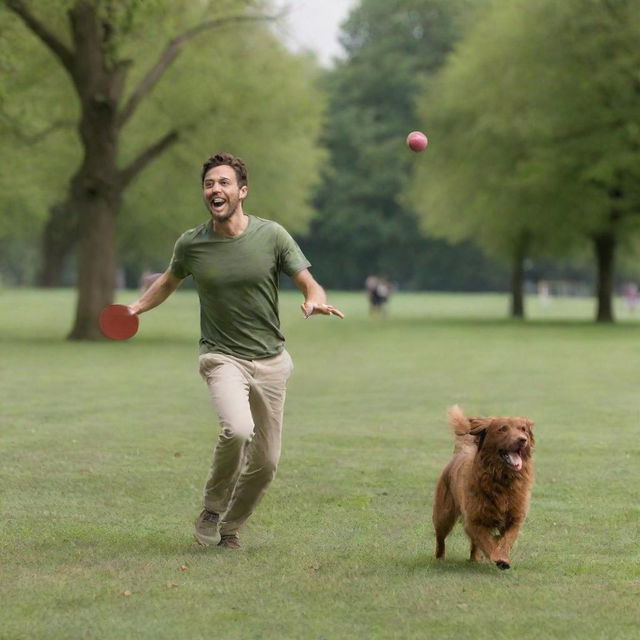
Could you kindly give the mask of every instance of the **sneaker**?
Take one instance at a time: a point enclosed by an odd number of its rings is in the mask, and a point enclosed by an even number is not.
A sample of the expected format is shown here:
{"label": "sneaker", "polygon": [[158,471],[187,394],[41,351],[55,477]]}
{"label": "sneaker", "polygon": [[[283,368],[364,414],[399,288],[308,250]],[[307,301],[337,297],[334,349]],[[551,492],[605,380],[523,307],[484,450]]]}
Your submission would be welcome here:
{"label": "sneaker", "polygon": [[218,538],[218,529],[219,515],[220,514],[203,509],[201,513],[195,522],[194,536],[197,542],[202,546],[209,546],[215,543]]}
{"label": "sneaker", "polygon": [[241,545],[237,534],[229,534],[227,535],[222,535],[220,540],[217,546],[218,546],[230,549],[240,549]]}

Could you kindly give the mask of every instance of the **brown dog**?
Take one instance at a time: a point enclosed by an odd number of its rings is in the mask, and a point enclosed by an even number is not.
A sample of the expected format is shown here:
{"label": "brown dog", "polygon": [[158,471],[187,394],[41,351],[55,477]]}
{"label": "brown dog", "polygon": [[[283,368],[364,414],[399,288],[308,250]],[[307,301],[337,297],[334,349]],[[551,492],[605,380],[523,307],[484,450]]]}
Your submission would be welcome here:
{"label": "brown dog", "polygon": [[453,457],[444,469],[437,484],[433,508],[433,520],[436,536],[436,558],[443,558],[445,554],[445,540],[458,518],[462,516],[465,531],[471,542],[470,560],[477,561],[481,552],[501,569],[510,568],[510,552],[526,517],[533,478],[533,466],[531,456],[534,445],[533,422],[523,417],[505,417],[467,418],[457,404],[448,410],[448,421],[455,434],[456,440]]}

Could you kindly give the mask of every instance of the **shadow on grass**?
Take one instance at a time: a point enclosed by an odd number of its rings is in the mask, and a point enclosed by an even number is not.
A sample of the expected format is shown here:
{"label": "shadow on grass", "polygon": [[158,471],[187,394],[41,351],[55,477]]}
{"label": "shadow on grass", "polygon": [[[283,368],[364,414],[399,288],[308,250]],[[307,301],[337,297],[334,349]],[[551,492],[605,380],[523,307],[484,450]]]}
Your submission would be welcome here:
{"label": "shadow on grass", "polygon": [[[640,323],[633,321],[617,321],[613,323],[597,323],[590,319],[564,319],[560,318],[548,319],[516,319],[492,317],[453,316],[398,317],[388,320],[388,326],[393,327],[403,326],[408,327],[441,327],[446,329],[454,327],[528,329],[561,329],[572,330],[578,328],[596,331],[608,330],[627,331],[640,329]],[[384,324],[380,323],[379,328],[384,328]],[[370,322],[361,323],[371,326]]]}
{"label": "shadow on grass", "polygon": [[[353,320],[343,328],[352,332],[363,332],[371,337],[388,332],[399,331],[425,330],[438,331],[472,330],[476,332],[488,331],[492,336],[495,332],[503,331],[513,335],[518,335],[522,332],[531,335],[544,335],[552,332],[566,334],[580,330],[579,337],[599,337],[626,336],[640,329],[640,323],[633,321],[619,321],[614,323],[600,324],[591,320],[559,319],[545,319],[519,320],[491,317],[486,318],[469,316],[407,317],[398,316],[374,325],[368,320]],[[169,347],[198,349],[198,334],[180,335],[173,333],[151,332],[147,334],[141,332],[131,340],[119,341],[104,339],[85,341],[69,341],[66,336],[66,331],[45,333],[17,327],[4,328],[0,337],[0,344],[9,348],[13,346],[49,347],[61,346],[85,349],[122,348],[133,349],[145,347]],[[337,332],[336,339],[343,339],[344,333]]]}
{"label": "shadow on grass", "polygon": [[198,342],[198,336],[178,337],[174,334],[157,334],[150,336],[141,336],[128,340],[116,341],[105,338],[101,339],[81,341],[68,340],[64,334],[41,334],[25,335],[23,331],[16,335],[6,332],[0,337],[0,344],[6,344],[10,345],[19,344],[37,345],[42,346],[74,345],[85,348],[117,345],[122,348],[128,348],[147,345],[159,345],[188,346],[197,348]]}
{"label": "shadow on grass", "polygon": [[485,575],[497,572],[498,573],[503,573],[490,562],[472,562],[467,559],[460,558],[456,558],[441,560],[436,559],[433,555],[422,554],[405,563],[410,573],[415,573],[428,571],[430,573],[445,575]]}
{"label": "shadow on grass", "polygon": [[220,548],[215,545],[205,547],[198,544],[188,528],[179,534],[160,531],[137,533],[132,530],[113,530],[106,527],[102,529],[95,527],[91,530],[75,533],[65,532],[43,541],[31,540],[22,541],[32,550],[36,549],[39,563],[45,558],[55,566],[68,563],[69,558],[77,558],[80,551],[85,562],[96,563],[116,561],[122,563],[134,557],[139,559],[165,561],[174,558],[189,560],[201,559],[205,556],[217,557],[229,554],[228,550]]}

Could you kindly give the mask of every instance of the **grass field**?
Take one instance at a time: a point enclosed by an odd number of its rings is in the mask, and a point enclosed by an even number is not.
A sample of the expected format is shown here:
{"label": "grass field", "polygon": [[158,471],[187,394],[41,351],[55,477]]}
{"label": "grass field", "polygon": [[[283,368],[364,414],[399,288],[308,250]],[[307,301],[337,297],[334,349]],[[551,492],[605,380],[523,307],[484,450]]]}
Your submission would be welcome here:
{"label": "grass field", "polygon": [[[507,298],[496,295],[397,294],[385,320],[369,319],[363,294],[333,294],[330,300],[347,313],[347,319],[299,317],[297,294],[283,294],[282,321],[296,368],[289,387],[283,455],[275,483],[242,533],[241,552],[197,548],[190,536],[217,431],[205,389],[196,372],[197,302],[193,292],[179,292],[158,309],[142,317],[140,334],[127,343],[65,343],[73,311],[73,292],[4,291],[0,291],[0,637],[4,639],[93,638],[311,639],[466,638],[637,638],[640,606],[640,463],[639,424],[640,321],[619,308],[617,326],[594,326],[592,301],[559,299],[544,307],[529,299],[530,322],[506,321]],[[468,546],[459,526],[451,537],[446,561],[436,563],[430,517],[433,486],[453,447],[443,416],[452,403],[460,403],[469,414],[525,414],[536,420],[536,478],[529,517],[514,552],[511,571],[467,563]]]}

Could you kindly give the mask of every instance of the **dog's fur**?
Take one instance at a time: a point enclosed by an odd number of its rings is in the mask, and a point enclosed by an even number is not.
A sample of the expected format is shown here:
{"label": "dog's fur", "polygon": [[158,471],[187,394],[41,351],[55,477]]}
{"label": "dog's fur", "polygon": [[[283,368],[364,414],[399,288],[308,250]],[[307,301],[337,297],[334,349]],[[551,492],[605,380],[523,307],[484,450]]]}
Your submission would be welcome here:
{"label": "dog's fur", "polygon": [[433,509],[433,520],[436,536],[436,558],[445,558],[445,539],[461,515],[465,531],[471,542],[470,561],[480,560],[480,552],[502,569],[510,568],[510,552],[527,514],[533,475],[532,453],[534,445],[533,422],[525,417],[466,417],[460,407],[456,405],[448,410],[448,422],[455,435],[454,455],[442,472],[436,488]]}

